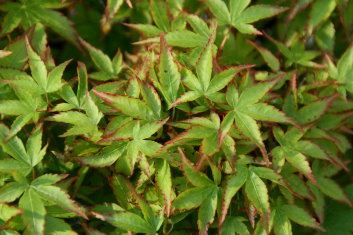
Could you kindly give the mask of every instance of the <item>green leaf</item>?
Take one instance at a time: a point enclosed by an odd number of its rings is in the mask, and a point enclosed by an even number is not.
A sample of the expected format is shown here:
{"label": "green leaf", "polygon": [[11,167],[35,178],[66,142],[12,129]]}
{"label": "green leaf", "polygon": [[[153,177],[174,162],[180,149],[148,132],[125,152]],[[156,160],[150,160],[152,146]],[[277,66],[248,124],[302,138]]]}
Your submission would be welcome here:
{"label": "green leaf", "polygon": [[153,25],[145,24],[123,24],[134,29],[140,32],[141,32],[147,36],[151,36],[152,37],[160,35],[163,31],[157,27]]}
{"label": "green leaf", "polygon": [[197,99],[201,96],[203,95],[198,92],[194,91],[189,91],[185,93],[174,102],[171,104],[169,105],[172,107],[177,105],[180,104],[187,102],[193,101]]}
{"label": "green leaf", "polygon": [[10,138],[14,136],[27,124],[31,121],[34,115],[35,114],[31,113],[33,112],[18,116],[13,122],[11,126],[11,128],[7,138]]}
{"label": "green leaf", "polygon": [[330,197],[338,201],[343,202],[351,206],[352,206],[352,202],[351,201],[347,196],[340,186],[333,180],[329,178],[323,177],[316,177],[317,182],[317,186],[320,190],[321,192]]}
{"label": "green leaf", "polygon": [[218,74],[213,77],[207,89],[207,93],[214,93],[221,90],[222,89],[235,77],[237,73],[244,69],[251,67],[252,66],[243,65],[245,66],[239,66],[233,67],[229,69],[225,70]]}
{"label": "green leaf", "polygon": [[141,92],[144,99],[146,103],[154,113],[154,114],[156,117],[160,117],[161,115],[161,101],[159,96],[155,89],[149,84],[143,81],[139,82],[139,83],[141,87]]}
{"label": "green leaf", "polygon": [[239,22],[248,24],[251,23],[267,18],[274,16],[281,13],[286,10],[286,8],[270,6],[271,5],[255,5],[250,7],[243,11],[239,18],[234,22],[233,23]]}
{"label": "green leaf", "polygon": [[102,149],[99,153],[95,154],[91,154],[87,156],[80,157],[76,157],[75,160],[77,160],[83,164],[86,165],[94,167],[104,167],[112,165],[124,152],[126,149],[126,142],[124,141],[120,141],[115,144],[106,147]]}
{"label": "green leaf", "polygon": [[12,183],[8,183],[0,189],[0,203],[7,202],[12,202],[14,201],[21,196],[26,189],[28,187],[25,184],[17,182],[10,182]]}
{"label": "green leaf", "polygon": [[70,60],[69,60],[65,62],[56,67],[51,71],[49,72],[48,77],[48,81],[47,86],[45,90],[48,92],[54,92],[59,90],[63,84],[61,82],[63,74],[64,71],[66,67],[70,62]]}
{"label": "green leaf", "polygon": [[58,235],[78,235],[76,232],[71,229],[71,228],[64,220],[50,216],[46,216],[45,219],[45,235],[49,235],[53,234]]}
{"label": "green leaf", "polygon": [[263,47],[259,46],[253,42],[248,40],[247,42],[251,44],[261,55],[264,60],[270,68],[274,71],[278,71],[280,68],[280,63],[277,57],[274,56],[271,51]]}
{"label": "green leaf", "polygon": [[265,184],[254,172],[250,171],[245,186],[245,191],[247,196],[250,201],[261,215],[264,220],[264,224],[268,226],[269,220],[270,210],[270,206],[269,201],[268,192],[267,188]]}
{"label": "green leaf", "polygon": [[211,32],[208,27],[204,20],[197,16],[198,15],[193,15],[189,14],[188,16],[187,14],[187,20],[188,22],[195,32],[207,38],[209,38],[211,34]]}
{"label": "green leaf", "polygon": [[320,0],[316,1],[312,4],[309,19],[309,32],[312,32],[314,28],[315,28],[322,22],[329,18],[329,17],[336,7],[336,1],[332,0]]}
{"label": "green leaf", "polygon": [[13,159],[1,159],[0,162],[0,172],[7,172],[16,171],[27,172],[31,167],[27,163]]}
{"label": "green leaf", "polygon": [[68,194],[63,191],[58,187],[52,186],[38,185],[40,186],[32,186],[36,193],[41,197],[46,200],[48,200],[54,202],[61,207],[67,210],[71,211],[84,218],[87,218],[83,209],[76,205],[74,201],[71,200]]}
{"label": "green leaf", "polygon": [[157,185],[160,191],[162,192],[163,196],[165,202],[164,207],[166,211],[166,216],[169,217],[171,210],[172,193],[173,193],[172,185],[171,172],[169,164],[165,160],[161,160],[157,163],[159,163],[157,167],[156,179]]}
{"label": "green leaf", "polygon": [[88,43],[83,40],[81,40],[81,42],[85,47],[88,51],[92,60],[97,67],[99,69],[110,75],[114,75],[114,71],[112,63],[109,57],[106,55],[100,50],[92,46]]}
{"label": "green leaf", "polygon": [[217,17],[218,21],[222,24],[230,24],[231,22],[231,17],[227,7],[225,3],[221,0],[207,0],[206,2],[210,9],[213,14]]}
{"label": "green leaf", "polygon": [[31,165],[34,166],[38,164],[41,161],[45,154],[46,146],[42,151],[42,127],[43,126],[39,125],[34,130],[32,134],[28,139],[26,145],[27,153],[31,161]]}
{"label": "green leaf", "polygon": [[27,41],[27,50],[29,62],[29,66],[30,66],[32,77],[43,90],[44,91],[46,91],[48,84],[47,71],[46,67],[44,63],[40,57],[33,49],[29,43],[28,38]]}
{"label": "green leaf", "polygon": [[212,73],[212,48],[213,44],[214,36],[211,36],[206,46],[202,52],[197,62],[196,69],[197,75],[200,80],[201,88],[202,86],[203,91],[207,91],[210,81]]}
{"label": "green leaf", "polygon": [[24,146],[21,140],[16,136],[6,141],[5,140],[9,131],[6,126],[2,125],[0,125],[0,144],[4,151],[17,160],[29,164],[27,165],[31,165],[31,163]]}
{"label": "green leaf", "polygon": [[250,235],[250,234],[247,227],[244,223],[244,218],[240,217],[228,216],[224,222],[222,229],[222,233],[220,234],[225,235],[235,234],[242,235]]}
{"label": "green leaf", "polygon": [[240,95],[238,105],[241,106],[247,105],[254,104],[258,102],[264,97],[266,93],[268,93],[271,88],[278,82],[278,79],[274,79],[267,81],[256,84],[245,89]]}
{"label": "green leaf", "polygon": [[77,70],[78,78],[77,97],[79,103],[81,107],[84,101],[84,98],[88,89],[88,79],[86,67],[84,63],[78,62]]}
{"label": "green leaf", "polygon": [[293,123],[284,113],[272,106],[268,105],[264,103],[256,103],[258,104],[254,104],[245,106],[239,108],[239,111],[255,119],[255,120],[264,121],[276,122],[287,123]]}
{"label": "green leaf", "polygon": [[281,210],[283,210],[284,214],[291,220],[303,226],[313,228],[319,230],[323,230],[323,229],[315,220],[315,219],[310,216],[306,211],[301,208],[294,205],[283,205],[282,207],[281,205]]}
{"label": "green leaf", "polygon": [[231,201],[234,196],[240,189],[245,183],[248,177],[248,168],[241,165],[237,167],[237,171],[235,175],[228,177],[224,190],[222,204],[222,212],[219,220],[219,224],[225,223],[226,217]]}
{"label": "green leaf", "polygon": [[186,190],[177,196],[174,200],[172,206],[173,204],[174,209],[179,210],[189,210],[200,206],[205,199],[210,196],[210,194],[214,191],[214,187],[208,187],[197,187],[189,189]]}
{"label": "green leaf", "polygon": [[54,184],[62,180],[68,176],[66,175],[50,174],[46,174],[38,177],[34,180],[31,183],[32,186],[49,185]]}
{"label": "green leaf", "polygon": [[307,140],[303,140],[295,143],[294,148],[302,153],[311,157],[324,160],[328,160],[329,158],[328,154],[326,153],[324,149],[323,149],[318,145],[314,143]]}
{"label": "green leaf", "polygon": [[209,197],[206,198],[200,207],[198,213],[198,223],[199,233],[202,234],[207,234],[209,225],[213,222],[217,207],[217,198],[218,190],[216,187],[212,192]]}
{"label": "green leaf", "polygon": [[129,116],[140,119],[147,120],[154,120],[159,119],[153,113],[153,112],[145,103],[138,99],[132,97],[120,95],[115,95],[107,93],[94,90],[93,89],[94,94],[103,99],[104,101],[117,110],[128,116]]}
{"label": "green leaf", "polygon": [[184,153],[181,149],[180,146],[178,149],[180,157],[181,157],[182,161],[182,167],[186,177],[188,181],[190,181],[191,184],[197,187],[210,187],[214,186],[214,182],[213,182],[204,174],[200,172],[197,172],[191,163],[186,157]]}
{"label": "green leaf", "polygon": [[234,22],[241,14],[245,9],[250,4],[251,0],[230,0],[230,10],[232,22]]}
{"label": "green leaf", "polygon": [[165,32],[169,31],[170,27],[169,20],[167,15],[166,6],[164,2],[160,0],[151,0],[150,7],[150,8],[152,15],[154,21],[159,28]]}
{"label": "green leaf", "polygon": [[255,120],[253,119],[249,116],[238,111],[237,111],[233,113],[235,114],[235,122],[238,128],[248,137],[259,147],[265,158],[265,161],[268,161],[267,156],[266,150],[262,140],[261,134],[258,126]]}
{"label": "green leaf", "polygon": [[159,65],[159,79],[161,87],[162,92],[168,104],[172,103],[177,99],[178,93],[181,77],[177,64],[175,62],[170,49],[167,44],[166,40],[162,34],[160,38],[160,44],[161,50]]}
{"label": "green leaf", "polygon": [[25,103],[18,100],[1,100],[0,103],[0,112],[1,114],[10,115],[14,115],[16,116],[28,114],[28,112],[32,112],[31,108],[26,105]]}
{"label": "green leaf", "polygon": [[143,233],[152,234],[156,233],[152,226],[139,216],[133,213],[126,211],[121,211],[123,212],[118,212],[111,215],[106,219],[109,222],[113,225],[120,228],[137,233]]}
{"label": "green leaf", "polygon": [[173,46],[185,48],[202,47],[207,43],[208,38],[202,36],[191,31],[185,30],[179,30],[177,31],[169,32],[165,37],[169,46]]}
{"label": "green leaf", "polygon": [[283,210],[279,209],[277,209],[273,212],[275,213],[274,222],[274,231],[276,234],[287,235],[292,235],[292,228],[291,223],[287,216],[286,215]]}
{"label": "green leaf", "polygon": [[21,213],[21,212],[22,211],[17,208],[4,204],[0,204],[0,226],[2,226],[3,227],[5,223],[9,221],[12,218],[17,215]]}
{"label": "green leaf", "polygon": [[168,120],[169,119],[165,119],[165,120],[148,123],[142,126],[139,131],[136,137],[134,138],[141,139],[145,139],[149,138],[159,130],[163,127],[163,126]]}
{"label": "green leaf", "polygon": [[[77,33],[76,31],[72,26],[72,24],[70,20],[65,16],[60,13],[61,12],[45,9],[37,8],[34,15],[37,18],[45,25],[49,27],[55,32],[62,36],[64,38],[69,41],[78,48],[80,48],[77,37]],[[37,4],[44,4],[39,1]]]}
{"label": "green leaf", "polygon": [[313,175],[308,161],[307,161],[305,156],[299,152],[292,150],[285,150],[285,152],[284,154],[287,161],[295,168],[313,182],[316,182]]}
{"label": "green leaf", "polygon": [[44,230],[45,220],[46,211],[42,201],[38,195],[34,190],[30,188],[24,194],[21,198],[19,202],[19,208],[24,211],[23,212],[22,217],[27,226],[27,229],[33,234],[39,235],[44,234]]}

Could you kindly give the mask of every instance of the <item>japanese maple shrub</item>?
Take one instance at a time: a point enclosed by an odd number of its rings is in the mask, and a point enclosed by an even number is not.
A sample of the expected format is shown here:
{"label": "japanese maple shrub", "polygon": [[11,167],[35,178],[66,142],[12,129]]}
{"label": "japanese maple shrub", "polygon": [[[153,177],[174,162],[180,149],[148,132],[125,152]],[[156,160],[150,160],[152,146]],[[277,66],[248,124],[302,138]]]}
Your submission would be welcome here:
{"label": "japanese maple shrub", "polygon": [[353,1],[317,0],[278,1],[274,0],[165,0],[136,1],[128,0],[85,1],[67,0],[9,0],[0,2],[1,31],[0,39],[0,235],[30,234],[34,235],[177,234],[267,235],[314,234],[344,235],[353,233],[353,180],[352,176],[353,78]]}

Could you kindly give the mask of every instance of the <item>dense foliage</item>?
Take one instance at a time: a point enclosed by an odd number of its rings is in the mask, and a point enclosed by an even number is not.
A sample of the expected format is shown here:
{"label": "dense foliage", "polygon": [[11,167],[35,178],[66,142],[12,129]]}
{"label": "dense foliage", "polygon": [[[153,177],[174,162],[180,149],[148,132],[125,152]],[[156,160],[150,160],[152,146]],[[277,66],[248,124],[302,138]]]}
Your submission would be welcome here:
{"label": "dense foliage", "polygon": [[31,234],[37,235],[106,234],[251,234],[262,235],[313,234],[348,235],[353,233],[353,192],[351,136],[353,132],[353,45],[353,1],[349,0],[225,0],[149,0],[109,0],[105,1],[81,0],[1,0],[0,5],[1,28],[0,73],[0,235]]}

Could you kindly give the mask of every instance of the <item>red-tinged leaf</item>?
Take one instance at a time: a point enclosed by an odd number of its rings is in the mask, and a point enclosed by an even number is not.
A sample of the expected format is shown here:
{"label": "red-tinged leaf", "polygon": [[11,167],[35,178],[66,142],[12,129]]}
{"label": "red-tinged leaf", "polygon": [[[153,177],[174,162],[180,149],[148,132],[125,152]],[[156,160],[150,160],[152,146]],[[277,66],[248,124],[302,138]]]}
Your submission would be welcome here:
{"label": "red-tinged leaf", "polygon": [[341,187],[333,180],[329,178],[323,177],[318,177],[316,178],[317,182],[317,186],[321,191],[321,192],[330,197],[336,200],[347,204],[352,207],[352,203],[348,196],[345,193]]}
{"label": "red-tinged leaf", "polygon": [[146,124],[141,127],[137,136],[140,139],[145,139],[149,138],[159,130],[163,127],[168,120],[170,118],[167,118],[161,121],[159,121],[148,123]]}
{"label": "red-tinged leaf", "polygon": [[12,202],[14,201],[21,196],[28,186],[26,184],[18,182],[10,182],[12,183],[8,183],[0,189],[0,203],[7,202]]}
{"label": "red-tinged leaf", "polygon": [[94,94],[103,99],[105,102],[118,111],[119,111],[128,116],[129,116],[140,119],[147,120],[155,120],[159,118],[154,115],[154,114],[152,110],[142,101],[136,98],[131,97],[122,95],[115,95],[107,93],[94,90],[93,89]]}
{"label": "red-tinged leaf", "polygon": [[209,225],[213,222],[217,207],[217,202],[218,196],[217,198],[218,192],[218,188],[214,188],[214,189],[210,195],[204,201],[200,207],[198,213],[198,223],[199,233],[200,235],[204,235],[208,234],[208,229]]}
{"label": "red-tinged leaf", "polygon": [[241,15],[237,20],[238,21],[244,23],[252,23],[262,19],[268,18],[276,15],[279,14],[288,9],[289,8],[285,8],[268,5],[254,5],[244,10]]}
{"label": "red-tinged leaf", "polygon": [[308,140],[303,140],[295,143],[294,148],[304,154],[311,157],[324,160],[329,160],[329,156],[327,152],[321,147],[317,144]]}
{"label": "red-tinged leaf", "polygon": [[280,235],[292,235],[292,228],[290,220],[288,218],[282,210],[278,209],[272,212],[275,213],[274,221],[274,230],[275,234]]}
{"label": "red-tinged leaf", "polygon": [[166,3],[160,0],[152,0],[150,3],[150,8],[152,15],[154,21],[158,27],[159,28],[165,32],[169,31],[170,29],[170,22],[168,18],[167,12],[167,8]]}
{"label": "red-tinged leaf", "polygon": [[165,143],[163,149],[166,149],[174,145],[180,144],[184,142],[186,142],[191,139],[200,139],[205,138],[211,135],[213,133],[206,132],[204,127],[200,126],[192,126],[192,127],[181,133]]}
{"label": "red-tinged leaf", "polygon": [[284,214],[291,220],[303,226],[308,227],[319,230],[324,231],[325,231],[315,220],[314,218],[313,218],[303,209],[294,205],[283,205],[282,207],[281,205],[281,210],[283,210]]}
{"label": "red-tinged leaf", "polygon": [[45,91],[47,88],[48,81],[47,74],[47,70],[45,64],[40,57],[33,49],[30,44],[27,38],[26,39],[26,44],[29,61],[31,72],[33,78],[41,88]]}
{"label": "red-tinged leaf", "polygon": [[256,120],[263,121],[275,122],[286,123],[294,123],[286,114],[277,109],[273,106],[263,103],[256,103],[258,104],[254,104],[245,106],[239,108],[240,111],[248,115]]}
{"label": "red-tinged leaf", "polygon": [[236,74],[240,72],[241,70],[246,69],[253,67],[253,65],[244,65],[240,66],[236,66],[229,69],[225,70],[218,74],[214,76],[210,82],[209,86],[207,89],[206,94],[211,94],[221,90],[222,89],[236,76]]}
{"label": "red-tinged leaf", "polygon": [[265,184],[254,172],[250,171],[245,186],[245,191],[247,196],[250,201],[261,215],[266,232],[267,231],[269,231],[270,210],[270,206],[269,201],[268,192],[267,188]]}
{"label": "red-tinged leaf", "polygon": [[290,150],[285,150],[284,155],[287,161],[295,168],[306,177],[311,181],[314,183],[316,183],[316,181],[312,173],[312,171],[308,161],[307,161],[305,156],[299,152],[298,151]]}
{"label": "red-tinged leaf", "polygon": [[259,147],[266,162],[269,163],[267,152],[263,143],[260,131],[258,126],[255,120],[250,117],[249,116],[238,111],[235,111],[235,122],[238,128],[248,137]]}
{"label": "red-tinged leaf", "polygon": [[13,53],[11,52],[13,51],[10,51],[0,50],[0,58],[6,57],[7,56]]}
{"label": "red-tinged leaf", "polygon": [[266,95],[275,84],[279,82],[279,80],[286,74],[281,74],[276,77],[272,79],[267,80],[263,82],[258,83],[245,89],[244,90],[241,94],[239,98],[239,100],[237,104],[239,106],[243,106],[257,103],[258,102]]}
{"label": "red-tinged leaf", "polygon": [[231,22],[231,17],[228,9],[224,1],[220,0],[207,0],[206,2],[211,11],[216,17],[218,21],[222,24],[230,24]]}
{"label": "red-tinged leaf", "polygon": [[161,192],[162,192],[165,203],[165,213],[168,218],[171,212],[171,206],[173,190],[172,187],[172,180],[170,167],[167,161],[163,160],[161,160],[157,166],[157,170],[156,177],[157,186]]}
{"label": "red-tinged leaf", "polygon": [[212,67],[213,69],[212,62],[212,52],[213,44],[215,37],[215,31],[211,36],[201,54],[196,64],[196,70],[198,78],[199,78],[202,89],[206,92],[210,84],[210,82],[212,74]]}
{"label": "red-tinged leaf", "polygon": [[161,87],[161,90],[168,104],[173,103],[177,99],[181,76],[176,62],[175,62],[170,49],[167,44],[166,40],[163,34],[160,37],[160,49],[159,74],[159,79]]}
{"label": "red-tinged leaf", "polygon": [[222,210],[221,215],[218,222],[219,227],[221,227],[226,218],[231,201],[234,196],[240,189],[245,183],[248,177],[248,171],[247,167],[239,165],[235,174],[236,175],[229,176],[225,185],[223,193],[222,204]]}
{"label": "red-tinged leaf", "polygon": [[91,58],[95,65],[102,71],[103,71],[109,75],[113,75],[114,73],[114,71],[112,63],[109,57],[106,55],[100,50],[92,46],[88,43],[82,39],[80,41],[88,51]]}
{"label": "red-tinged leaf", "polygon": [[176,105],[195,100],[200,97],[201,97],[201,94],[199,92],[193,91],[189,91],[185,93],[171,104],[170,103],[170,107],[176,106]]}
{"label": "red-tinged leaf", "polygon": [[196,172],[196,171],[192,164],[186,157],[184,153],[180,147],[178,147],[178,151],[182,161],[182,167],[185,175],[188,180],[192,184],[197,187],[203,187],[210,186],[214,186],[214,182],[211,181],[205,174],[200,172]]}
{"label": "red-tinged leaf", "polygon": [[85,211],[80,207],[73,201],[71,199],[68,194],[58,187],[54,186],[46,186],[40,185],[38,186],[32,186],[33,189],[38,195],[46,200],[52,201],[54,202],[63,208],[67,210],[71,211],[80,216],[86,219],[87,219],[87,216],[85,215]]}
{"label": "red-tinged leaf", "polygon": [[274,71],[278,71],[280,68],[280,63],[277,57],[274,56],[271,51],[263,47],[259,46],[253,42],[249,40],[246,41],[250,44],[260,53],[264,60],[270,68]]}
{"label": "red-tinged leaf", "polygon": [[306,124],[311,123],[321,118],[326,112],[330,106],[338,96],[336,95],[320,100],[318,100],[306,105],[300,109],[298,111],[295,115],[294,118],[301,124]]}
{"label": "red-tinged leaf", "polygon": [[31,185],[36,186],[44,185],[49,185],[54,184],[64,179],[69,175],[65,174],[45,174],[43,175],[38,177],[31,182]]}
{"label": "red-tinged leaf", "polygon": [[93,154],[87,155],[89,156],[77,157],[73,159],[76,160],[85,165],[87,165],[93,167],[104,167],[112,165],[123,153],[126,149],[127,143],[126,141],[119,141],[117,143],[107,147],[103,148],[101,152]]}
{"label": "red-tinged leaf", "polygon": [[203,202],[204,200],[210,196],[215,189],[215,187],[211,187],[207,186],[205,187],[197,187],[189,189],[186,190],[177,196],[174,200],[172,205],[173,205],[174,210],[188,210],[199,207]]}

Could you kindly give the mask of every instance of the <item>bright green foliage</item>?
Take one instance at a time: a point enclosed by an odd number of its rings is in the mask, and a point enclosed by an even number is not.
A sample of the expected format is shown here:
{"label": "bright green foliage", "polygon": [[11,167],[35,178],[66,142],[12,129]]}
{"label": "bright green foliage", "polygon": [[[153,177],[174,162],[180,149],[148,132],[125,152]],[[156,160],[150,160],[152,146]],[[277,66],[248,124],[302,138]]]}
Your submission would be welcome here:
{"label": "bright green foliage", "polygon": [[352,142],[353,112],[353,27],[353,1],[317,0],[282,1],[266,0],[206,0],[202,1],[172,0],[133,1],[129,0],[84,1],[62,0],[19,0],[0,3],[0,164],[0,235],[77,235],[176,234],[267,235],[317,234],[347,235],[353,232]]}

